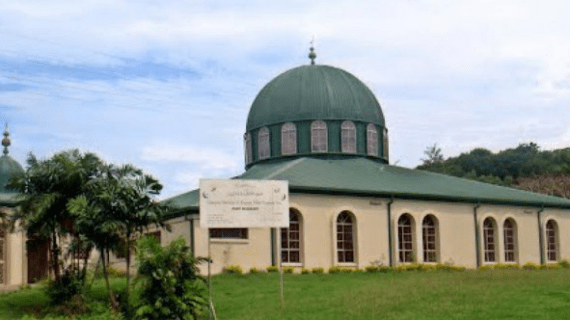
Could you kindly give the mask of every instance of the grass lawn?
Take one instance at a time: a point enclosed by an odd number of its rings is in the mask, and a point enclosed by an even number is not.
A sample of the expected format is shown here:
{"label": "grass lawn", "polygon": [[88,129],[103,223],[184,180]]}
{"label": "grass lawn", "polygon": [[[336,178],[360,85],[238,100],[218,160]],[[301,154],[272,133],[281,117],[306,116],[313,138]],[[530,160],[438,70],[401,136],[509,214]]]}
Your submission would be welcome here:
{"label": "grass lawn", "polygon": [[[236,319],[340,319],[345,320],[356,319],[570,319],[570,269],[545,271],[503,270],[448,272],[426,272],[374,273],[288,275],[284,275],[285,303],[284,309],[280,307],[278,274],[237,275],[219,275],[213,277],[214,302],[219,320]],[[26,315],[45,309],[48,300],[38,287],[0,295],[0,320],[27,319]],[[97,280],[89,295],[102,305],[106,300],[106,292],[103,281]],[[99,312],[88,316],[77,318],[77,320],[104,320],[111,319],[104,307]],[[114,288],[124,289],[124,278],[114,278]],[[44,317],[55,320],[63,318]]]}
{"label": "grass lawn", "polygon": [[284,275],[285,308],[280,308],[278,275],[274,274],[244,275],[222,275],[214,277],[213,286],[215,307],[219,320],[232,319],[340,319],[345,320],[356,319],[570,319],[570,270],[553,271],[498,270],[454,272],[435,272],[429,273],[417,272],[361,274],[307,275]]}

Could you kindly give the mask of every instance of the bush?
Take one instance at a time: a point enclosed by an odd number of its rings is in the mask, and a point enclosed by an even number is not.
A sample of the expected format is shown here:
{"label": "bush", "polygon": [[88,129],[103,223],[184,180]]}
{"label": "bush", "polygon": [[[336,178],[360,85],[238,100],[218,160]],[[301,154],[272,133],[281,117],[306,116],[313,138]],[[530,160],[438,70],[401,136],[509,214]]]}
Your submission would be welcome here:
{"label": "bush", "polygon": [[528,263],[523,264],[522,269],[527,270],[539,270],[541,268],[540,265],[530,262],[526,262]]}
{"label": "bush", "polygon": [[347,267],[341,267],[340,270],[342,273],[351,273],[355,271],[355,269]]}
{"label": "bush", "polygon": [[135,318],[148,320],[197,319],[206,311],[207,301],[207,288],[204,279],[198,275],[199,271],[196,265],[204,260],[195,258],[192,254],[184,239],[180,237],[173,241],[167,247],[162,247],[154,237],[145,237],[138,241],[137,246],[138,275],[135,282],[137,289],[133,291],[139,295],[134,301],[139,301],[135,308]]}
{"label": "bush", "polygon": [[382,273],[386,273],[390,271],[392,269],[388,266],[379,266],[378,269],[378,271]]}
{"label": "bush", "polygon": [[418,271],[427,272],[435,271],[436,269],[436,265],[430,264],[420,264],[418,268]]}
{"label": "bush", "polygon": [[353,270],[353,272],[358,273],[363,273],[364,271],[364,270],[360,268],[357,268]]}
{"label": "bush", "polygon": [[316,268],[312,268],[312,273],[315,274],[323,274],[324,272],[324,268],[320,267],[314,267]]}
{"label": "bush", "polygon": [[301,270],[301,274],[309,274],[311,272],[310,269],[304,268],[304,266]]}
{"label": "bush", "polygon": [[329,274],[335,274],[343,272],[343,268],[342,268],[338,266],[333,266],[329,268],[328,271]]}
{"label": "bush", "polygon": [[293,274],[294,272],[294,267],[282,267],[283,271],[283,273],[289,274]]}
{"label": "bush", "polygon": [[272,273],[280,271],[279,270],[278,266],[268,266],[266,269],[268,273]]}
{"label": "bush", "polygon": [[237,265],[229,265],[224,268],[224,273],[231,274],[242,274],[243,272],[243,270],[241,266]]}
{"label": "bush", "polygon": [[558,263],[555,263],[551,264],[547,264],[543,265],[544,267],[544,269],[549,270],[558,270],[562,269],[562,266]]}
{"label": "bush", "polygon": [[380,267],[376,265],[369,265],[364,268],[364,269],[366,272],[371,273],[379,272]]}
{"label": "bush", "polygon": [[519,265],[515,263],[497,263],[493,265],[493,268],[499,270],[516,270],[520,269],[520,265]]}
{"label": "bush", "polygon": [[478,270],[481,271],[487,271],[492,269],[494,267],[491,265],[481,265],[483,266],[479,266]]}
{"label": "bush", "polygon": [[49,298],[50,304],[52,306],[57,306],[65,304],[68,302],[70,302],[73,297],[83,294],[84,284],[80,273],[67,270],[61,277],[60,282],[56,282],[52,279],[47,280],[45,292]]}
{"label": "bush", "polygon": [[562,268],[566,268],[564,269],[570,268],[570,262],[568,260],[564,259],[558,262],[558,263],[561,267]]}
{"label": "bush", "polygon": [[251,267],[253,268],[250,268],[249,273],[252,274],[257,274],[262,273],[262,270],[255,267]]}

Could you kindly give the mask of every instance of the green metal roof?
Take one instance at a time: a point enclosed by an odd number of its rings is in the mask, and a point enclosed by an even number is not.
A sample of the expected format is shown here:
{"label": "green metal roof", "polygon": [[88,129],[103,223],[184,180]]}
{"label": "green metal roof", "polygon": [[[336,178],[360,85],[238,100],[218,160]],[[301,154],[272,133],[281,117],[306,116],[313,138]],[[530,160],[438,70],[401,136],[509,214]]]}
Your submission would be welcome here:
{"label": "green metal roof", "polygon": [[357,78],[348,72],[334,67],[323,65],[305,65],[288,70],[270,81],[259,93],[252,104],[248,117],[246,128],[248,132],[253,129],[278,123],[293,122],[305,120],[348,120],[370,122],[383,126],[385,125],[384,117],[380,105],[371,90]]}
{"label": "green metal roof", "polygon": [[[435,200],[439,201],[513,205],[522,206],[566,208],[570,208],[570,200],[562,198],[534,193],[425,171],[415,170],[384,164],[368,159],[359,157],[338,159],[306,158],[268,163],[260,163],[253,166],[243,174],[234,178],[252,180],[287,180],[289,184],[289,190],[293,193],[316,193],[358,195],[366,196],[393,197],[402,199]],[[199,203],[198,190],[193,190],[164,201],[175,210],[197,211]]]}
{"label": "green metal roof", "polygon": [[6,154],[0,156],[0,205],[11,204],[15,203],[15,198],[17,194],[14,190],[10,190],[5,187],[8,182],[9,178],[14,174],[24,172],[22,166],[16,161],[10,157]]}

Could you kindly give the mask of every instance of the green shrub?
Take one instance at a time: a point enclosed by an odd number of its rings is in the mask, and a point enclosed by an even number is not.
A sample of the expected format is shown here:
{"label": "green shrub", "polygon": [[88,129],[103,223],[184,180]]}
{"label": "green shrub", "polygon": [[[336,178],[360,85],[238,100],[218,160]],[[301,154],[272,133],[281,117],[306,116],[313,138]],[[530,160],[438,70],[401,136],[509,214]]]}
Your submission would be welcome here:
{"label": "green shrub", "polygon": [[428,272],[435,271],[436,269],[436,265],[432,264],[420,264],[418,268],[418,271]]}
{"label": "green shrub", "polygon": [[542,267],[540,265],[530,262],[526,262],[528,263],[523,264],[522,269],[527,270],[538,270]]}
{"label": "green shrub", "polygon": [[[80,272],[67,271],[63,273],[58,283],[53,280],[47,279],[45,291],[49,299],[51,306],[56,306],[63,305],[70,301],[74,297],[83,295],[84,283]],[[81,300],[85,300],[81,298],[77,298],[76,301]]]}
{"label": "green shrub", "polygon": [[544,265],[546,270],[558,270],[562,269],[562,266],[560,264],[556,263],[552,263],[550,264],[546,264]]}
{"label": "green shrub", "polygon": [[379,272],[380,267],[376,265],[369,265],[365,267],[365,271],[369,273],[372,273]]}
{"label": "green shrub", "polygon": [[312,273],[315,274],[323,274],[324,272],[324,268],[320,267],[314,267],[316,268],[312,268]]}
{"label": "green shrub", "polygon": [[402,272],[407,270],[405,265],[401,264],[399,265],[394,266],[390,269],[394,272]]}
{"label": "green shrub", "polygon": [[353,272],[358,273],[363,273],[364,271],[364,269],[358,268],[357,268],[353,270]]}
{"label": "green shrub", "polygon": [[282,267],[283,271],[283,273],[288,274],[293,274],[294,272],[294,267],[287,266],[289,267]]}
{"label": "green shrub", "polygon": [[558,262],[558,263],[561,267],[562,268],[566,268],[564,269],[570,268],[570,262],[568,260],[564,259]]}
{"label": "green shrub", "polygon": [[145,237],[137,242],[137,253],[138,275],[135,283],[138,289],[133,291],[138,295],[134,301],[139,301],[135,306],[136,319],[153,320],[196,319],[205,313],[208,299],[206,294],[208,293],[204,278],[199,276],[197,264],[204,260],[198,259],[193,256],[189,247],[185,245],[185,238],[179,237],[163,248],[154,237]]}
{"label": "green shrub", "polygon": [[301,270],[301,274],[308,274],[312,271],[311,270],[303,267]]}
{"label": "green shrub", "polygon": [[404,268],[405,271],[417,271],[420,267],[420,265],[415,263],[411,263],[409,264],[404,264],[405,267]]}
{"label": "green shrub", "polygon": [[451,265],[450,267],[449,265],[449,270],[452,271],[465,271],[467,268],[464,266]]}
{"label": "green shrub", "polygon": [[243,272],[243,270],[241,266],[237,265],[230,265],[225,267],[223,272],[229,274],[242,274]]}
{"label": "green shrub", "polygon": [[481,265],[483,266],[479,266],[478,270],[481,271],[487,271],[492,269],[493,267],[493,265]]}
{"label": "green shrub", "polygon": [[499,270],[516,270],[520,269],[520,265],[519,265],[515,263],[497,263],[493,265],[493,268]]}
{"label": "green shrub", "polygon": [[250,268],[249,273],[252,274],[257,274],[262,273],[262,270],[255,267],[251,267],[253,268]]}
{"label": "green shrub", "polygon": [[386,273],[390,271],[392,269],[388,266],[379,266],[378,269],[378,271],[382,273]]}
{"label": "green shrub", "polygon": [[348,267],[340,267],[340,271],[343,273],[351,273],[355,271],[355,269]]}
{"label": "green shrub", "polygon": [[268,266],[266,269],[268,273],[274,273],[279,271],[279,270],[278,266]]}
{"label": "green shrub", "polygon": [[328,271],[329,274],[334,274],[339,273],[341,272],[341,268],[337,266],[333,266],[329,268]]}

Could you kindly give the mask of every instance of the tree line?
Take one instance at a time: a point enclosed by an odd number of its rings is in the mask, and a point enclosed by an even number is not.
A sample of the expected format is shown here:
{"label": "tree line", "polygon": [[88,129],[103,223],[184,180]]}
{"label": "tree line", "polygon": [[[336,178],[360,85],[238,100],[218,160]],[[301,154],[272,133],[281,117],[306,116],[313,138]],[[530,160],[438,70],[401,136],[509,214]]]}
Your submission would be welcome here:
{"label": "tree line", "polygon": [[542,151],[536,143],[520,143],[516,148],[511,148],[494,153],[484,148],[476,148],[467,153],[463,153],[458,156],[445,159],[440,148],[435,144],[427,148],[424,152],[425,157],[421,159],[423,163],[415,169],[430,171],[483,182],[556,196],[570,198],[570,148]]}

